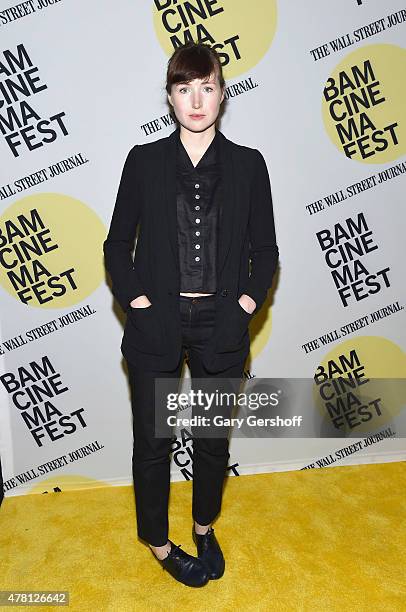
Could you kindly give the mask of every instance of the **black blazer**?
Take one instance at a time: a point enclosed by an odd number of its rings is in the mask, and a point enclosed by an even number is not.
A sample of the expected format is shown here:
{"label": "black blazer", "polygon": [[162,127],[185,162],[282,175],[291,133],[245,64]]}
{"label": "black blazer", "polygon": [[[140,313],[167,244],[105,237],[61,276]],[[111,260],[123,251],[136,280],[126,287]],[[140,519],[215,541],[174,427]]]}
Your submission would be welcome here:
{"label": "black blazer", "polygon": [[[103,246],[106,267],[112,278],[112,292],[127,315],[121,347],[122,354],[130,362],[140,367],[164,370],[174,369],[179,361],[181,349],[181,324],[179,306],[179,265],[177,235],[176,181],[176,140],[180,127],[170,135],[147,144],[136,145],[129,151],[123,170],[108,234]],[[224,196],[217,268],[216,316],[214,332],[203,357],[204,364],[211,373],[220,372],[248,355],[250,346],[248,323],[261,307],[271,286],[279,255],[276,242],[270,181],[265,160],[258,150],[234,143],[219,132],[219,156],[221,161]],[[238,304],[238,298],[244,293],[252,297],[258,305],[251,315]],[[129,302],[141,294],[146,294],[152,305],[145,308],[131,308]],[[139,231],[133,260],[132,254],[138,226]]]}

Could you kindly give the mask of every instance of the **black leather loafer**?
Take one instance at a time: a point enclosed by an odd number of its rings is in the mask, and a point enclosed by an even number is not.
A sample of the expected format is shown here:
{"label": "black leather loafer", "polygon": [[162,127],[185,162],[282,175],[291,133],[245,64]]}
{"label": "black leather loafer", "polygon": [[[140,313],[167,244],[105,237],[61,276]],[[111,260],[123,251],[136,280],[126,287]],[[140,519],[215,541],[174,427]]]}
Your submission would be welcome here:
{"label": "black leather loafer", "polygon": [[162,566],[164,570],[166,570],[177,580],[188,586],[198,587],[203,586],[208,582],[209,578],[208,572],[202,561],[180,549],[180,545],[175,545],[170,539],[171,549],[167,557],[161,560],[157,558],[155,554],[151,551]]}
{"label": "black leather loafer", "polygon": [[197,547],[198,557],[205,565],[208,571],[210,579],[218,579],[224,574],[225,568],[225,560],[219,544],[214,534],[214,529],[211,527],[206,534],[201,535],[196,533],[193,525],[192,531],[193,535],[193,539]]}

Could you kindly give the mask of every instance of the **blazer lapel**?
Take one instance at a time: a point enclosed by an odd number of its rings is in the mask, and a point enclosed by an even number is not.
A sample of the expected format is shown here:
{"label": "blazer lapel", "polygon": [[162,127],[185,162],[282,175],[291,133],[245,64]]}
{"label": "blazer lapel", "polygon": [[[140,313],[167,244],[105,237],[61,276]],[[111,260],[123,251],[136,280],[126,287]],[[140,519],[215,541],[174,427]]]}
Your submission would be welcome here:
{"label": "blazer lapel", "polygon": [[219,280],[231,245],[236,211],[238,207],[237,197],[239,192],[236,188],[236,175],[233,157],[234,152],[230,142],[220,131],[219,133],[219,154],[222,171],[222,181],[224,198],[222,204],[222,213],[221,224],[218,239],[218,280]]}
{"label": "blazer lapel", "polygon": [[[222,204],[222,214],[218,240],[217,280],[219,280],[231,245],[235,216],[235,212],[238,208],[238,200],[239,192],[235,184],[236,176],[234,171],[233,150],[230,142],[219,130],[219,160],[221,165],[223,193],[224,197]],[[163,158],[164,174],[164,189],[166,201],[166,213],[168,233],[176,267],[179,272],[179,258],[177,232],[176,180],[176,142],[180,128],[178,128],[168,136],[164,142]]]}
{"label": "blazer lapel", "polygon": [[177,216],[176,193],[176,149],[177,129],[164,141],[163,156],[164,180],[165,205],[167,220],[167,227],[171,246],[173,253],[176,269],[179,273],[179,258],[177,232]]}

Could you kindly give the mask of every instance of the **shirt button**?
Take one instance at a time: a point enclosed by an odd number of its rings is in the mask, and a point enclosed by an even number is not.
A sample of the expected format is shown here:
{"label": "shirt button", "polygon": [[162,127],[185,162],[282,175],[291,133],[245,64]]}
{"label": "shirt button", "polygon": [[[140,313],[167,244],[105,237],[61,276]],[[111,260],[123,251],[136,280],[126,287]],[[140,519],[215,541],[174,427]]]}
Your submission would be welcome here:
{"label": "shirt button", "polygon": [[200,245],[198,244],[196,244],[195,247],[195,249],[200,249]]}
{"label": "shirt button", "polygon": [[195,185],[196,190],[197,189],[201,186],[197,183]]}
{"label": "shirt button", "polygon": [[200,257],[196,256],[198,257],[195,257],[195,261],[200,261]]}
{"label": "shirt button", "polygon": [[200,223],[200,219],[198,218],[196,218],[195,222],[198,223]]}
{"label": "shirt button", "polygon": [[195,206],[195,210],[200,210],[200,206],[196,205],[198,206]]}
{"label": "shirt button", "polygon": [[200,199],[200,195],[198,194],[196,194],[195,197],[195,199]]}
{"label": "shirt button", "polygon": [[200,234],[200,231],[196,231],[195,234],[197,236],[201,235]]}

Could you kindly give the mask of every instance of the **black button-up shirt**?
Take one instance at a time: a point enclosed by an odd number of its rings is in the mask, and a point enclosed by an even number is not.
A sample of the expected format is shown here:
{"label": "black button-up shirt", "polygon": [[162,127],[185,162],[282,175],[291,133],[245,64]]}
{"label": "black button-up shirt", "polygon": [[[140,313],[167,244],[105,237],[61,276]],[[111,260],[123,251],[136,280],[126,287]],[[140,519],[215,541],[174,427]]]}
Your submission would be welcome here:
{"label": "black button-up shirt", "polygon": [[180,129],[177,146],[177,209],[180,276],[180,292],[192,292],[215,293],[217,289],[216,282],[216,271],[218,235],[221,207],[221,175],[218,156],[218,131],[195,168],[180,138]]}

